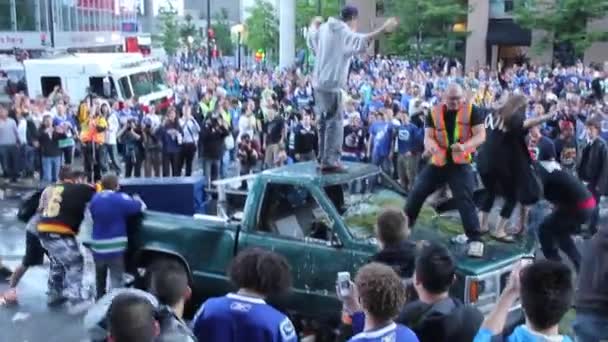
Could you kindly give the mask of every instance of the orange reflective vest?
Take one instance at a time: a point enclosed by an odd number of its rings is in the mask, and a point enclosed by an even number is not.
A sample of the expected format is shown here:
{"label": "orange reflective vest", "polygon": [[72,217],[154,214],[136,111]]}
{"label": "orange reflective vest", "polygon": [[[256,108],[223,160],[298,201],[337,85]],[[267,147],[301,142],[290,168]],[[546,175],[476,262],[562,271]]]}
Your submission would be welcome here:
{"label": "orange reflective vest", "polygon": [[97,118],[90,118],[85,130],[84,128],[80,134],[80,138],[83,143],[89,143],[94,142],[97,144],[103,144],[105,141],[105,132],[104,132],[107,127],[107,121],[102,117]]}
{"label": "orange reflective vest", "polygon": [[[447,154],[450,149],[450,142],[448,138],[448,134],[445,122],[445,105],[436,105],[431,113],[434,126],[434,137],[439,147],[439,152],[433,155],[431,159],[432,164],[438,166],[443,166],[447,164]],[[462,103],[457,113],[456,122],[453,135],[454,143],[464,143],[472,137],[472,131],[470,122],[472,110],[472,104],[468,103]],[[456,164],[468,164],[472,162],[472,151],[459,152],[451,151],[452,160]]]}

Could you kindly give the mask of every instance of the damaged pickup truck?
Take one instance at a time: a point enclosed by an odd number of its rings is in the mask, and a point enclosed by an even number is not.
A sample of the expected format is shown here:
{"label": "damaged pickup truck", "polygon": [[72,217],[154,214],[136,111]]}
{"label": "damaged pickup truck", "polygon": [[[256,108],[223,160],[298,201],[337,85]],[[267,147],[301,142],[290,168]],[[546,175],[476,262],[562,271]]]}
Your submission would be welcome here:
{"label": "damaged pickup truck", "polygon": [[[379,250],[373,233],[376,217],[382,209],[390,206],[404,208],[406,197],[399,185],[373,165],[346,162],[347,172],[338,174],[320,174],[313,163],[298,163],[249,176],[219,181],[217,185],[218,199],[211,209],[214,214],[188,216],[150,211],[146,213],[141,226],[132,238],[130,266],[141,276],[147,268],[164,259],[175,259],[182,263],[190,275],[193,289],[198,298],[223,295],[233,289],[226,275],[228,266],[238,252],[249,247],[259,247],[272,250],[286,257],[292,267],[293,287],[291,293],[273,302],[281,309],[291,314],[330,322],[339,319],[341,305],[335,294],[336,273],[346,271],[353,274]],[[534,238],[528,235],[513,245],[487,241],[484,259],[467,258],[464,245],[450,244],[451,237],[462,233],[459,216],[439,216],[431,209],[425,206],[411,235],[414,240],[438,241],[448,245],[457,262],[457,278],[452,290],[452,295],[488,314],[506,284],[512,265],[522,257],[532,255],[534,250]],[[248,191],[230,191],[231,183],[237,183],[236,189],[246,181]],[[512,317],[517,316],[520,311],[518,305],[512,309]]]}

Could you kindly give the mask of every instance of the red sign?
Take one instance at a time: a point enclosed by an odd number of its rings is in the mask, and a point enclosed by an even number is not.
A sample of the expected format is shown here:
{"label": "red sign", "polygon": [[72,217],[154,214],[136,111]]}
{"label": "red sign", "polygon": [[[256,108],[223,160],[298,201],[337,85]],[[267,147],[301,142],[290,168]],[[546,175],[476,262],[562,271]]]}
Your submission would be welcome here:
{"label": "red sign", "polygon": [[101,10],[114,11],[114,0],[78,0],[77,5],[77,7],[82,8],[98,10]]}

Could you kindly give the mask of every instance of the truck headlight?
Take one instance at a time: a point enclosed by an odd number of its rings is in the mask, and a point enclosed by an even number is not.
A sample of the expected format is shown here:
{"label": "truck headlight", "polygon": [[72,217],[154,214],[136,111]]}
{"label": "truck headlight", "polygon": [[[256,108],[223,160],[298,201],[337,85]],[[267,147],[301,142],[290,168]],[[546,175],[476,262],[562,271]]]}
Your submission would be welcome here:
{"label": "truck headlight", "polygon": [[467,302],[477,306],[485,306],[493,303],[499,294],[499,283],[496,274],[492,274],[487,276],[479,278],[472,278],[467,277]]}

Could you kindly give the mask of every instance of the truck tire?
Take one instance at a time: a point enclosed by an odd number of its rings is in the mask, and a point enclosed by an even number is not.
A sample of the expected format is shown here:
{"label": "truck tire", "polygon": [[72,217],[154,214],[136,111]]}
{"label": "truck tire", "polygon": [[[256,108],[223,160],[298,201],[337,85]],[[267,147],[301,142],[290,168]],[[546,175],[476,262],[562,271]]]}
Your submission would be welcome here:
{"label": "truck tire", "polygon": [[179,264],[187,273],[190,281],[191,277],[189,272],[189,268],[185,265],[183,260],[175,256],[163,253],[151,252],[146,252],[141,255],[140,260],[136,269],[135,280],[134,284],[136,288],[147,291],[150,287],[150,276],[154,270],[160,268],[169,263]]}

